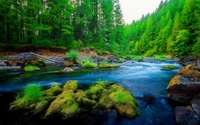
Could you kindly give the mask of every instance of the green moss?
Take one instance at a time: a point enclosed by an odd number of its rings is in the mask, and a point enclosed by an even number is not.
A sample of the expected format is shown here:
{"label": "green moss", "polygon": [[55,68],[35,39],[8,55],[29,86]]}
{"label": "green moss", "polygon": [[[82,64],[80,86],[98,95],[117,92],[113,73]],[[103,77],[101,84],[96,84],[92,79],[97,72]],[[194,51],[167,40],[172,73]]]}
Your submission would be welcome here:
{"label": "green moss", "polygon": [[59,84],[52,84],[50,89],[48,89],[44,91],[43,90],[43,95],[46,96],[54,96],[59,95],[62,91],[62,90]]}
{"label": "green moss", "polygon": [[27,65],[29,66],[25,66],[24,69],[26,71],[37,71],[41,69],[37,66]]}
{"label": "green moss", "polygon": [[24,90],[24,94],[23,98],[25,103],[28,103],[32,101],[36,101],[43,97],[42,90],[41,92],[41,87],[39,85],[35,84],[30,84],[26,86]]}
{"label": "green moss", "polygon": [[45,100],[38,102],[35,107],[34,110],[34,114],[37,114],[41,112],[48,106],[49,102]]}
{"label": "green moss", "polygon": [[99,66],[101,68],[116,68],[120,66],[117,64],[111,64],[107,62],[101,62]]}
{"label": "green moss", "polygon": [[138,55],[136,56],[136,55],[131,57],[136,60],[143,60],[144,58],[144,56],[140,56]]}
{"label": "green moss", "polygon": [[163,68],[160,70],[172,70],[176,68],[176,66],[172,65],[168,65]]}
{"label": "green moss", "polygon": [[125,91],[116,91],[118,92],[114,92],[109,95],[110,98],[116,103],[124,104],[125,103],[133,103],[134,102],[134,98],[131,96],[129,92]]}
{"label": "green moss", "polygon": [[69,80],[71,81],[68,81],[64,83],[64,88],[63,86],[64,90],[73,90],[74,91],[78,89],[78,81],[74,80]]}
{"label": "green moss", "polygon": [[97,64],[93,62],[87,61],[85,61],[82,66],[84,68],[96,68],[97,66]]}

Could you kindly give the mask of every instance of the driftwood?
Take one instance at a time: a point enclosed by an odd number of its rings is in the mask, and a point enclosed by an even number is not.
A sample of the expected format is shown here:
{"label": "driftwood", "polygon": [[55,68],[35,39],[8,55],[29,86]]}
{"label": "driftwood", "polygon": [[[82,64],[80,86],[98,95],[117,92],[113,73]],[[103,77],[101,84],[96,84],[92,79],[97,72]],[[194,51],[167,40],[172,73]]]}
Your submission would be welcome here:
{"label": "driftwood", "polygon": [[43,59],[56,63],[62,63],[60,62],[55,60],[49,59],[45,57],[40,55],[33,52],[31,52],[29,53]]}

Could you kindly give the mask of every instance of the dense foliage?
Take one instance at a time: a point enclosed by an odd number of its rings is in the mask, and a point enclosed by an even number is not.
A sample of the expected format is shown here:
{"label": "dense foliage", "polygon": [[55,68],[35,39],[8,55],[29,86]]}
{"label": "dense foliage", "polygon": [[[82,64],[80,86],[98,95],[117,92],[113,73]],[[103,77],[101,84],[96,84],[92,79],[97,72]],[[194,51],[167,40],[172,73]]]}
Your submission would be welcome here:
{"label": "dense foliage", "polygon": [[119,0],[55,0],[0,0],[0,42],[4,44],[30,44],[38,46],[53,47],[65,47],[69,49],[77,49],[85,47],[93,47],[97,48],[99,52],[108,51],[118,55],[124,56],[128,54],[131,55],[144,55],[146,56],[163,55],[167,54],[178,57],[183,55],[187,55],[191,54],[200,55],[200,40],[199,36],[200,22],[200,0],[168,0],[162,1],[154,13],[144,16],[138,21],[133,21],[130,25],[125,25],[123,21],[123,17],[120,6]]}
{"label": "dense foliage", "polygon": [[199,48],[200,44],[199,40],[200,34],[199,35],[200,23],[200,0],[166,0],[165,2],[161,2],[159,8],[155,12],[150,15],[143,16],[141,20],[137,21],[133,21],[130,25],[127,26],[126,33],[126,38],[130,41],[131,52],[136,55],[141,55],[145,54],[145,56],[152,56],[156,54],[168,54],[179,57],[180,56],[187,55],[191,54],[200,55],[200,50]]}
{"label": "dense foliage", "polygon": [[122,15],[120,7],[118,0],[80,0],[76,1],[72,0],[11,0],[13,1],[5,0],[0,0],[0,38],[2,43],[21,44],[31,44],[39,46],[63,46],[69,49],[76,49],[84,47],[93,46],[103,50],[103,51],[108,50],[113,51],[117,49],[123,40],[123,22]]}

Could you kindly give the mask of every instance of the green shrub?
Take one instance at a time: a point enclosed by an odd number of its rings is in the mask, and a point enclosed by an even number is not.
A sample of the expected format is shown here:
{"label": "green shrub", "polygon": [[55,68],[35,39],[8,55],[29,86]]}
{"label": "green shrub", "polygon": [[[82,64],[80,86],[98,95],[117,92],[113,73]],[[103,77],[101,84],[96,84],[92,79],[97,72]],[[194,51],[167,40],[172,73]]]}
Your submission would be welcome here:
{"label": "green shrub", "polygon": [[25,66],[24,69],[26,71],[37,71],[41,69],[37,66],[27,65],[29,66]]}
{"label": "green shrub", "polygon": [[67,58],[68,58],[72,61],[76,61],[79,57],[79,55],[77,51],[75,50],[70,50],[70,52],[68,53],[66,53]]}
{"label": "green shrub", "polygon": [[132,56],[132,58],[136,60],[140,60],[144,59],[144,56],[140,56],[139,55],[135,56]]}
{"label": "green shrub", "polygon": [[163,68],[160,70],[172,70],[176,68],[176,66],[172,65],[168,65]]}
{"label": "green shrub", "polygon": [[41,87],[39,85],[35,84],[30,84],[26,86],[24,90],[24,91],[23,95],[24,93],[23,99],[24,97],[24,102],[27,103],[29,103],[31,101],[36,101],[40,99],[40,97],[41,99],[43,95],[42,94]]}

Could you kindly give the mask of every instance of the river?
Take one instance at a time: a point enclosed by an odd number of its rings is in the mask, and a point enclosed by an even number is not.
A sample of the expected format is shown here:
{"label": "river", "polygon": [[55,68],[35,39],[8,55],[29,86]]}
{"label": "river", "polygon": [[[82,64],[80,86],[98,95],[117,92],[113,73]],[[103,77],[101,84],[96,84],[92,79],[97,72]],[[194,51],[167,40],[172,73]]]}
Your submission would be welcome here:
{"label": "river", "polygon": [[[42,70],[37,72],[25,73],[22,71],[0,71],[0,94],[2,95],[5,93],[13,92],[17,92],[23,89],[27,84],[32,83],[36,83],[40,85],[44,88],[49,87],[52,83],[57,83],[62,85],[65,81],[70,80],[78,80],[81,86],[86,86],[96,82],[98,80],[103,80],[117,83],[122,86],[129,90],[136,98],[139,104],[139,108],[140,116],[134,119],[128,119],[117,116],[116,112],[112,111],[108,113],[104,113],[103,116],[94,115],[93,120],[96,119],[101,120],[101,124],[106,125],[168,125],[175,125],[175,118],[173,108],[169,105],[166,97],[167,95],[166,88],[170,80],[178,71],[182,67],[174,60],[168,60],[164,62],[148,60],[144,62],[137,62],[127,61],[121,64],[120,68],[110,69],[78,69],[74,72],[66,73],[55,73],[50,71],[62,70],[62,67],[52,67],[42,68]],[[157,100],[152,104],[148,104],[143,101],[142,98],[144,94],[153,96]],[[165,66],[170,64],[177,66],[175,70],[166,71],[160,70]]]}

